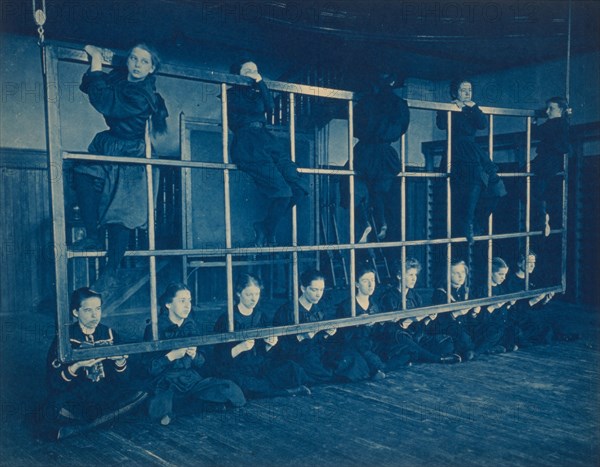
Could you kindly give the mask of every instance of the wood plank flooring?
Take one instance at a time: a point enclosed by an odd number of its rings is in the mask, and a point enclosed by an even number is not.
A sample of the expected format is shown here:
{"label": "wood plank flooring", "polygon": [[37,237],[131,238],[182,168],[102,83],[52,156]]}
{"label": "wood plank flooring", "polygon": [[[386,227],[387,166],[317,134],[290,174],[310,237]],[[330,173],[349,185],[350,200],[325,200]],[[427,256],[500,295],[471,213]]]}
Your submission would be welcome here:
{"label": "wood plank flooring", "polygon": [[223,411],[206,411],[196,415],[176,418],[168,428],[151,423],[145,417],[125,417],[114,424],[74,438],[55,443],[32,439],[22,420],[42,393],[41,382],[34,377],[39,371],[37,360],[22,359],[20,367],[7,364],[20,358],[24,349],[46,348],[49,342],[43,325],[7,333],[5,319],[2,346],[2,408],[0,428],[0,464],[10,466],[239,466],[462,466],[560,466],[579,467],[600,465],[600,425],[597,414],[600,408],[600,355],[597,327],[588,325],[597,318],[582,311],[580,321],[589,333],[580,341],[530,348],[455,365],[416,365],[390,375],[382,381],[314,387],[312,396],[257,400],[240,409]]}

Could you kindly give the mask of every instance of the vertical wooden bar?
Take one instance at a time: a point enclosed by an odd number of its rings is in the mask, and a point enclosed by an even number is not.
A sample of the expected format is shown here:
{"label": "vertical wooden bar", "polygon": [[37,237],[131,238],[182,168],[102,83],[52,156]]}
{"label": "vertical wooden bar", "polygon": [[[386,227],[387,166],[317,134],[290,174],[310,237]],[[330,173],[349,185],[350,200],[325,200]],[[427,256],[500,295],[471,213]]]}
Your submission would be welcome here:
{"label": "vertical wooden bar", "polygon": [[[298,279],[298,252],[294,250],[292,253],[292,278],[294,323],[299,324],[299,313],[298,292],[299,288]],[[290,92],[289,97],[289,124],[290,146],[290,155],[292,162],[296,162],[295,129],[295,96],[293,92]],[[297,232],[297,206],[294,205],[292,209],[292,246],[295,247],[298,245]]]}
{"label": "vertical wooden bar", "polygon": [[[349,178],[349,234],[350,244],[355,244],[355,220],[354,211],[355,207],[354,186],[354,175],[350,175]],[[355,288],[356,276],[356,270],[355,251],[353,247],[349,252],[350,256],[350,286],[351,308],[351,316],[356,317],[356,292]],[[348,100],[348,144],[349,170],[354,171],[353,162],[353,100]]]}
{"label": "vertical wooden bar", "polygon": [[[492,293],[492,286],[491,281],[492,269],[493,247],[493,240],[490,238],[488,241],[488,246],[487,253],[488,257],[487,278],[487,294],[489,298]],[[493,139],[494,127],[494,117],[491,113],[489,116],[489,131],[488,148],[490,160],[493,161],[494,153]],[[488,235],[492,236],[493,222],[493,214],[489,216],[488,225]]]}
{"label": "vertical wooden bar", "polygon": [[[406,162],[405,158],[406,154],[406,136],[403,134],[400,141],[401,171],[402,172],[401,179],[401,204],[400,208],[401,210],[401,241],[406,242],[406,178],[404,174],[406,171]],[[406,247],[403,243],[401,247],[401,253],[402,275],[401,284],[402,310],[406,310],[406,297],[405,293],[406,275]]]}
{"label": "vertical wooden bar", "polygon": [[57,317],[58,345],[58,356],[61,361],[67,361],[71,359],[72,351],[69,339],[68,327],[71,322],[69,304],[68,262],[66,240],[66,223],[64,201],[63,168],[60,115],[60,103],[58,89],[58,60],[54,47],[45,45],[42,50],[43,74],[45,95],[46,135],[49,163],[49,180],[53,239],[55,260],[54,264]]}
{"label": "vertical wooden bar", "polygon": [[[152,165],[149,164],[145,166],[147,182],[148,223],[148,249],[153,252],[156,248],[155,241],[155,214],[153,180],[153,176]],[[156,256],[149,256],[149,275],[151,325],[153,340],[158,340],[158,316],[156,274]],[[145,134],[145,156],[148,160],[152,158],[152,149],[149,128],[149,119],[146,123]]]}
{"label": "vertical wooden bar", "polygon": [[[447,212],[446,221],[447,235],[448,239],[452,239],[452,230],[451,226],[452,222],[452,202],[451,181],[450,176],[451,172],[452,144],[452,112],[448,110],[447,117],[447,165],[446,169],[447,175],[446,181],[447,197]],[[447,244],[446,252],[447,258],[447,278],[446,282],[447,290],[447,303],[451,303],[451,273],[452,251],[452,245],[450,241]]]}
{"label": "vertical wooden bar", "polygon": [[[314,175],[314,191],[315,195],[314,197],[315,214],[314,219],[317,219],[315,231],[315,245],[321,245],[321,230],[319,227],[319,219],[321,219],[321,195],[322,185],[320,175]],[[312,153],[318,156],[314,157],[313,161],[315,167],[320,168],[321,166],[320,160],[317,159],[321,154],[317,144],[318,138],[318,131],[316,125],[313,134],[313,149]],[[320,270],[320,252],[317,250],[315,253],[316,270]],[[306,102],[306,96],[301,96],[304,102]],[[332,278],[336,273],[332,270]],[[328,182],[325,186],[329,186]]]}
{"label": "vertical wooden bar", "polygon": [[[182,238],[182,245],[183,249],[188,249],[193,247],[192,226],[193,219],[192,214],[192,197],[191,172],[191,168],[182,168],[180,172],[181,174],[181,216]],[[191,156],[190,137],[188,137],[188,132],[186,122],[185,115],[182,111],[180,114],[180,139],[181,161],[191,161]],[[188,280],[188,256],[182,256],[183,282],[187,284]]]}
{"label": "vertical wooden bar", "polygon": [[[427,204],[426,213],[426,238],[431,239],[433,235],[433,215],[432,217],[433,206],[434,180],[427,176],[426,181],[426,206]],[[433,277],[432,270],[438,266],[432,266],[432,245],[427,244],[425,248],[425,262],[423,266],[426,272],[425,279],[425,287],[433,287]],[[428,172],[432,172],[436,171],[434,162],[433,161],[433,157],[426,157],[425,164],[426,162],[425,170]]]}
{"label": "vertical wooden bar", "polygon": [[[234,329],[234,314],[233,291],[233,273],[232,256],[229,252],[226,256],[226,271],[227,293],[228,331],[233,333]],[[221,105],[222,127],[222,157],[225,164],[229,164],[228,147],[228,126],[227,103],[227,87],[225,83],[221,83]],[[224,169],[223,173],[224,187],[225,240],[225,245],[227,249],[231,248],[231,215],[229,177],[229,169]]]}
{"label": "vertical wooden bar", "polygon": [[564,162],[563,160],[564,173],[562,187],[562,235],[561,233],[562,241],[561,270],[561,286],[563,294],[566,290],[567,258],[567,245],[568,233],[567,229],[568,213],[568,154],[563,154]]}
{"label": "vertical wooden bar", "polygon": [[[526,203],[525,226],[526,233],[530,233],[531,195],[531,175],[526,176]],[[531,122],[532,124],[531,117],[526,117],[526,171],[530,175],[531,167]],[[530,237],[528,234],[525,238],[525,261],[524,265],[525,271],[525,290],[529,290],[529,276],[527,264],[528,264],[530,241]]]}
{"label": "vertical wooden bar", "polygon": [[[583,216],[580,208],[575,208],[572,213],[575,217],[572,223],[574,227],[573,233],[575,248],[573,248],[573,253],[572,262],[575,266],[573,269],[573,283],[575,287],[574,293],[575,303],[580,304],[582,300],[582,276],[586,276],[586,271],[582,271],[578,266],[582,262],[581,254],[581,250],[577,245],[582,242],[582,238],[581,234],[582,228],[578,226],[583,226],[582,221]],[[584,167],[584,145],[581,137],[578,136],[576,142],[572,142],[572,153],[575,158],[575,169],[574,194],[575,198],[574,205],[577,206],[581,204],[581,193],[582,179]]]}

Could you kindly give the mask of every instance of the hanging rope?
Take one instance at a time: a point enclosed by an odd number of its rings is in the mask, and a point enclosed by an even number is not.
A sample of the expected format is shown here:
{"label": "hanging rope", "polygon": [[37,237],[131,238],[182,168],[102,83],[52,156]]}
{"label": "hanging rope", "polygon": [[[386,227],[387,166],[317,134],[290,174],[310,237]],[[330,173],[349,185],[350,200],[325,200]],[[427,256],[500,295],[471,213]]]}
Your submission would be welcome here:
{"label": "hanging rope", "polygon": [[568,19],[567,49],[566,70],[565,96],[570,108],[570,84],[571,50],[571,46],[572,24],[572,0],[569,0]]}
{"label": "hanging rope", "polygon": [[41,4],[42,8],[40,9],[36,8],[36,0],[32,0],[32,8],[34,20],[37,26],[38,26],[37,31],[39,36],[38,45],[41,46],[43,45],[45,39],[44,34],[44,30],[43,26],[45,23],[47,18],[46,13],[46,7],[45,0],[41,0]]}

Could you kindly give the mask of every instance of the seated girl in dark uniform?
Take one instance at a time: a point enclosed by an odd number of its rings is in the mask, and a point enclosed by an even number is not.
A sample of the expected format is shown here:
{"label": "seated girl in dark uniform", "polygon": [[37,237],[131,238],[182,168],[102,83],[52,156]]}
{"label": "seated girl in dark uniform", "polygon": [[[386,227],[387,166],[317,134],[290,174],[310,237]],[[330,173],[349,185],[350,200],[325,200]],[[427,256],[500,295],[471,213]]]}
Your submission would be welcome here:
{"label": "seated girl in dark uniform", "polygon": [[[370,378],[375,379],[385,379],[385,365],[375,350],[373,327],[381,325],[369,325],[351,326],[340,329],[328,349],[328,363],[334,370],[336,377],[343,381],[357,381]],[[375,272],[370,265],[366,264],[359,267],[356,273],[355,294],[356,316],[378,313],[379,309],[376,303],[371,298],[375,290]],[[351,299],[349,298],[337,305],[336,315],[339,319],[351,317]]]}
{"label": "seated girl in dark uniform", "polygon": [[[324,361],[325,346],[328,338],[336,333],[336,328],[315,332],[310,332],[294,335],[282,336],[276,349],[278,358],[282,360],[290,359],[300,365],[310,378],[309,384],[323,383],[330,381],[333,375],[332,371],[325,366]],[[299,323],[306,323],[322,321],[325,317],[319,303],[323,295],[325,284],[324,274],[317,270],[307,270],[300,277],[300,288],[302,293],[298,300],[299,310]],[[280,307],[273,318],[273,325],[280,326],[294,324],[294,310],[293,303],[289,302]]]}
{"label": "seated girl in dark uniform", "polygon": [[[48,352],[47,363],[47,383],[49,395],[44,412],[45,418],[39,426],[42,435],[60,439],[84,431],[113,420],[134,408],[145,399],[146,393],[135,390],[130,383],[127,356],[104,357],[66,363],[59,360],[58,353],[58,340],[56,337]],[[80,349],[115,345],[120,343],[116,333],[110,328],[100,323],[102,315],[102,295],[86,287],[73,291],[70,304],[71,312],[78,321],[68,326],[69,340],[73,349]]]}
{"label": "seated girl in dark uniform", "polygon": [[[310,390],[304,385],[310,379],[299,365],[289,360],[283,363],[276,362],[271,355],[272,350],[278,343],[278,336],[272,336],[264,339],[248,339],[241,342],[230,342],[216,345],[214,351],[215,369],[219,375],[232,379],[241,387],[246,397],[251,398],[302,395],[310,395]],[[234,306],[234,331],[240,331],[256,328],[267,328],[269,324],[266,317],[257,306],[260,299],[262,285],[258,278],[249,274],[242,274],[236,281],[234,289],[238,303]],[[228,315],[226,311],[217,321],[214,328],[215,332],[224,333],[228,332]]]}
{"label": "seated girl in dark uniform", "polygon": [[[509,314],[516,333],[516,344],[522,348],[537,344],[551,343],[555,336],[553,328],[543,310],[543,306],[547,304],[553,297],[555,293],[539,294],[529,299],[523,299],[512,302]],[[529,285],[528,290],[535,290],[536,286],[531,278],[535,269],[537,254],[530,249],[526,260],[524,252],[519,258],[515,272],[510,274],[506,281],[507,293],[525,291],[525,270],[529,277]]]}
{"label": "seated girl in dark uniform", "polygon": [[[464,360],[470,360],[474,358],[474,345],[470,336],[466,328],[468,319],[464,316],[469,312],[469,307],[461,310],[440,313],[433,325],[428,327],[428,333],[435,335],[443,334],[452,337],[454,344],[456,353]],[[468,268],[463,260],[454,260],[451,265],[450,277],[451,281],[450,286],[450,303],[465,301],[468,297],[466,283],[468,276]],[[446,280],[439,287],[434,290],[432,297],[432,305],[447,304]]]}
{"label": "seated girl in dark uniform", "polygon": [[[488,353],[488,354],[501,353],[508,351],[516,351],[518,347],[515,342],[514,328],[509,317],[510,304],[505,302],[483,306],[475,314],[472,310],[469,316],[470,324],[468,328],[471,332],[471,337],[475,345],[475,352],[479,354]],[[491,296],[499,296],[509,293],[505,282],[509,269],[507,264],[502,258],[494,257],[491,264]],[[474,298],[480,298],[489,297],[487,280],[475,289]]]}
{"label": "seated girl in dark uniform", "polygon": [[[378,347],[388,370],[398,368],[414,362],[449,363],[458,363],[462,359],[454,353],[454,345],[451,337],[443,334],[429,335],[426,331],[428,326],[436,319],[437,315],[431,315],[421,318],[406,318],[399,321],[393,321],[382,324],[382,333],[378,333]],[[404,290],[402,285],[403,269],[401,263],[397,269],[396,276],[399,282],[397,287],[391,287],[382,294],[379,303],[381,312],[402,311],[402,289],[405,293],[406,309],[419,308],[423,306],[422,297],[414,290],[421,267],[419,261],[414,258],[408,258],[404,268]]]}
{"label": "seated girl in dark uniform", "polygon": [[[228,403],[235,407],[242,407],[245,403],[245,398],[240,388],[230,380],[204,376],[203,370],[205,356],[201,347],[190,346],[190,347],[150,353],[145,356],[145,365],[151,379],[150,383],[151,395],[149,406],[149,414],[152,419],[160,420],[161,425],[169,425],[175,413],[174,401],[185,405],[188,412],[190,402]],[[158,336],[160,340],[182,338],[200,335],[193,317],[189,315],[192,309],[190,291],[183,283],[171,283],[160,298],[161,311],[158,318]],[[152,326],[148,323],[143,340],[148,341],[152,340]]]}

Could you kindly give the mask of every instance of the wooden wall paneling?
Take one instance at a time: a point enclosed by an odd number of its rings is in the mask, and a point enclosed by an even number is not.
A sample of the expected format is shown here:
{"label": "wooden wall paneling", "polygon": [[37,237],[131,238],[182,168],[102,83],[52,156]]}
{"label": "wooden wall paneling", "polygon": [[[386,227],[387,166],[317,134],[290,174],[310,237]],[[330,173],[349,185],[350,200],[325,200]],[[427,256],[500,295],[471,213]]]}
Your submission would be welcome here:
{"label": "wooden wall paneling", "polygon": [[45,307],[52,296],[53,266],[53,256],[51,234],[49,227],[50,217],[46,152],[40,151],[0,148],[0,161],[2,198],[0,204],[0,236],[2,243],[2,260],[0,266],[1,291],[0,296],[0,312],[9,313],[17,311],[36,311],[41,305]]}

